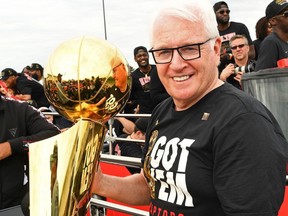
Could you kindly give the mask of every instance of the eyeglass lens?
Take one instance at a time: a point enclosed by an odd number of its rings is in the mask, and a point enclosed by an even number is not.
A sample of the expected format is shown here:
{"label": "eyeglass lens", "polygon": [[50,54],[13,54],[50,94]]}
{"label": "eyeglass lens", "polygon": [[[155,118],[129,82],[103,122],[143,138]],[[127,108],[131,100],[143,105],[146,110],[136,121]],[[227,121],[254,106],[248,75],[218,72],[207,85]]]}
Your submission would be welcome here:
{"label": "eyeglass lens", "polygon": [[231,48],[232,50],[236,50],[238,48],[242,48],[246,45],[244,44],[239,44],[241,45],[232,46]]}

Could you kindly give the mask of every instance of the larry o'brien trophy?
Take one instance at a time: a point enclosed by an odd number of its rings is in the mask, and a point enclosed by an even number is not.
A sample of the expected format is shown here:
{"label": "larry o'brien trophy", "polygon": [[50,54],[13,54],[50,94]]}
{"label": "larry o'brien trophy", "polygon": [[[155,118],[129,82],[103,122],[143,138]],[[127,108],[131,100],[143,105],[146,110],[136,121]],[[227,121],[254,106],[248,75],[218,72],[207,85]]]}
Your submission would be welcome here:
{"label": "larry o'brien trophy", "polygon": [[49,101],[60,114],[75,123],[70,129],[54,137],[30,145],[29,150],[30,164],[30,216],[85,216],[89,211],[89,203],[91,196],[91,185],[94,171],[98,168],[101,151],[106,131],[105,123],[112,117],[122,110],[129,97],[131,86],[131,80],[128,63],[118,49],[106,41],[88,36],[68,40],[60,45],[51,55],[47,66],[44,71],[44,85],[45,93]]}

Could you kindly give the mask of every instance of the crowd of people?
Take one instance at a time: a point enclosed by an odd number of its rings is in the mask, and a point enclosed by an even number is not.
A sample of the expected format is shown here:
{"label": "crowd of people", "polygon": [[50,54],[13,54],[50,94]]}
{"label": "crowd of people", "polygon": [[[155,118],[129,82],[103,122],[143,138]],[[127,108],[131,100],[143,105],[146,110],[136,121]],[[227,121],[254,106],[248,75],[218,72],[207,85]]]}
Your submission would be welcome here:
{"label": "crowd of people", "polygon": [[[131,73],[132,85],[130,96],[123,110],[127,114],[152,114],[150,118],[133,118],[115,117],[113,125],[115,133],[110,135],[130,139],[145,140],[145,144],[134,142],[114,142],[112,154],[142,158],[142,169],[129,169],[132,175],[126,178],[116,178],[102,173],[100,168],[95,174],[92,188],[93,193],[133,205],[149,205],[149,215],[215,215],[276,215],[282,203],[285,189],[286,165],[288,154],[288,144],[279,125],[269,110],[262,104],[242,91],[242,77],[244,73],[255,72],[278,67],[278,60],[288,59],[288,1],[272,1],[266,8],[266,16],[259,19],[256,24],[256,40],[252,40],[248,29],[245,24],[230,20],[230,8],[224,0],[211,5],[208,0],[181,0],[175,4],[163,6],[156,15],[151,30],[151,49],[141,46],[134,47],[133,54],[138,68]],[[0,210],[19,204],[29,189],[23,178],[28,169],[28,144],[56,135],[64,128],[72,126],[71,121],[48,114],[55,111],[45,95],[43,85],[44,69],[38,62],[24,67],[21,73],[16,72],[12,67],[2,68],[0,84],[0,120],[6,125],[0,129],[0,174]],[[88,99],[98,80],[92,83],[84,80],[82,84],[87,90],[82,93]],[[78,97],[73,83],[60,81],[72,97]],[[149,62],[149,53],[153,57],[155,64]],[[128,89],[123,90],[115,84],[115,88],[122,92]],[[46,112],[44,119],[40,112]],[[58,97],[57,90],[52,96]]]}
{"label": "crowd of people", "polygon": [[[256,35],[256,40],[252,41],[249,31],[245,24],[236,22],[230,22],[230,10],[227,3],[223,1],[221,1],[214,4],[213,8],[216,16],[218,30],[222,40],[219,69],[219,78],[241,89],[242,87],[241,78],[244,73],[256,71],[261,71],[265,69],[277,68],[278,66],[277,62],[282,59],[288,58],[288,46],[287,42],[288,38],[288,33],[287,29],[288,24],[287,13],[288,9],[286,1],[272,1],[266,8],[266,16],[259,19],[255,25]],[[238,71],[239,67],[244,66],[242,71]],[[242,63],[239,65],[239,58],[241,58]],[[238,37],[243,37],[243,41]],[[235,37],[239,39],[235,41]]]}

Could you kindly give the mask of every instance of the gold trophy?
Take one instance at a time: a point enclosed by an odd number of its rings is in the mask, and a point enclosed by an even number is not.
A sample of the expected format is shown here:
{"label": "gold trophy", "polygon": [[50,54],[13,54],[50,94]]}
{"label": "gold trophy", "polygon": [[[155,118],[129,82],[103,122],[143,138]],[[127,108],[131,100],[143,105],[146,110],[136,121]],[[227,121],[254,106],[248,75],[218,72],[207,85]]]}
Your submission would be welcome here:
{"label": "gold trophy", "polygon": [[50,103],[61,115],[76,123],[70,129],[56,136],[30,145],[29,150],[30,164],[30,215],[35,216],[41,215],[56,216],[85,216],[89,211],[89,201],[91,197],[91,183],[93,179],[93,174],[99,165],[100,155],[106,132],[105,123],[123,109],[129,97],[131,88],[131,78],[128,63],[118,49],[113,45],[104,40],[88,36],[68,40],[59,46],[50,57],[48,64],[44,71],[44,85],[45,93]]}

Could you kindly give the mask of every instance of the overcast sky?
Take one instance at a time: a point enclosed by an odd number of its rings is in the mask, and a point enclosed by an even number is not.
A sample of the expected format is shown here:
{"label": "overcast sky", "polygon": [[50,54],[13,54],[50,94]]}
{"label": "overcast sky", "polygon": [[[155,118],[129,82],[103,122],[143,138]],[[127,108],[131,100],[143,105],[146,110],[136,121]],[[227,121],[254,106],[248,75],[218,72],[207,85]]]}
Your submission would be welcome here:
{"label": "overcast sky", "polygon": [[[45,67],[49,57],[56,47],[65,41],[73,38],[85,35],[90,35],[105,39],[103,8],[102,2],[104,1],[105,9],[107,40],[119,48],[131,66],[138,67],[133,58],[133,50],[136,46],[143,45],[150,49],[149,40],[149,29],[150,19],[152,12],[155,7],[163,2],[163,0],[99,0],[1,0],[0,19],[1,32],[0,37],[0,69],[11,67],[20,72],[24,66],[29,65],[34,62],[38,63]],[[226,0],[231,11],[230,20],[241,22],[247,25],[252,39],[255,39],[255,25],[259,18],[265,15],[265,8],[272,0]],[[210,0],[212,5],[218,0]],[[154,63],[151,57],[149,62]]]}

